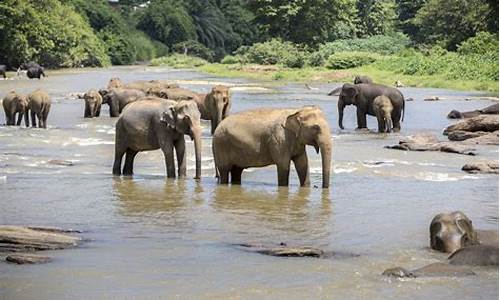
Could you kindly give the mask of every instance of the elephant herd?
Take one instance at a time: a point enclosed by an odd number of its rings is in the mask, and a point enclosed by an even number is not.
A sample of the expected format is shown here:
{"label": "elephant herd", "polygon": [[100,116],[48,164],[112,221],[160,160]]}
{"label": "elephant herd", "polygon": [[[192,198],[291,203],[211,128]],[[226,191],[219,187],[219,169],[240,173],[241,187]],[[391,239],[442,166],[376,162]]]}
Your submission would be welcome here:
{"label": "elephant herd", "polygon": [[[33,127],[37,127],[36,120],[38,117],[38,127],[43,128],[47,128],[47,119],[51,105],[51,99],[46,91],[38,89],[27,95],[19,94],[14,91],[9,92],[4,98],[2,102],[6,118],[6,125],[15,125],[19,126],[24,116],[25,126],[30,127],[29,114],[31,115],[31,124]],[[16,119],[16,114],[17,116],[17,122]]]}

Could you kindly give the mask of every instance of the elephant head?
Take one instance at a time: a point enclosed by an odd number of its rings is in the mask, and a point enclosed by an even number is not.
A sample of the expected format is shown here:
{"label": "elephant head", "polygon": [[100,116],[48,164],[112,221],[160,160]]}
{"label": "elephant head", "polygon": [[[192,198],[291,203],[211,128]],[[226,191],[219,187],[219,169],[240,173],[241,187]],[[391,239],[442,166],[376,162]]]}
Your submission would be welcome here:
{"label": "elephant head", "polygon": [[308,106],[300,109],[296,112],[288,116],[285,123],[285,128],[291,131],[297,140],[297,142],[303,145],[312,145],[318,154],[321,150],[322,164],[322,188],[329,188],[332,150],[332,143],[329,125],[322,112],[318,107],[312,106]]}
{"label": "elephant head", "polygon": [[450,213],[442,213],[435,216],[431,222],[430,229],[430,247],[435,250],[450,253],[466,246],[473,245],[478,243],[477,233],[475,232],[470,219],[463,213],[459,211],[457,211]]}
{"label": "elephant head", "polygon": [[98,92],[94,90],[89,91],[83,95],[83,99],[84,99],[86,105],[86,109],[84,117],[95,117],[94,113],[96,110],[96,108],[102,104],[102,98],[99,92]]}
{"label": "elephant head", "polygon": [[347,84],[344,84],[340,93],[338,103],[338,110],[339,118],[338,123],[340,128],[344,130],[343,121],[343,112],[346,105],[356,105],[356,101],[358,93],[358,88],[356,85],[345,83]]}
{"label": "elephant head", "polygon": [[165,123],[169,128],[178,132],[189,136],[194,141],[196,165],[196,179],[201,179],[201,149],[202,151],[201,137],[202,131],[200,121],[200,113],[196,103],[192,101],[180,101],[171,107],[168,111],[164,112],[161,121]]}
{"label": "elephant head", "polygon": [[168,99],[168,95],[166,89],[163,88],[158,86],[156,86],[148,89],[146,93],[148,96],[152,96],[165,99]]}
{"label": "elephant head", "polygon": [[205,104],[205,108],[210,112],[211,118],[211,134],[213,135],[217,126],[229,113],[231,105],[230,95],[228,87],[220,85],[216,85],[218,86],[213,87],[210,93],[206,97]]}
{"label": "elephant head", "polygon": [[116,77],[115,78],[111,78],[108,83],[107,88],[107,89],[116,88],[122,88],[124,86],[120,78]]}

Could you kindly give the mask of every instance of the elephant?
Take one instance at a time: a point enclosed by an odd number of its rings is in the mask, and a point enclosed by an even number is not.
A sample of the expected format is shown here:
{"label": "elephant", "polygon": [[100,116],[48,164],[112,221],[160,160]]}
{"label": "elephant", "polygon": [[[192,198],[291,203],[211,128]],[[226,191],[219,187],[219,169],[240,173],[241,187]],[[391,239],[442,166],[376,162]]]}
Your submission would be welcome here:
{"label": "elephant", "polygon": [[123,88],[124,85],[123,84],[119,78],[115,77],[116,78],[111,78],[108,83],[107,88],[107,89],[118,88]]}
{"label": "elephant", "polygon": [[201,115],[201,119],[211,121],[211,134],[213,135],[218,125],[229,113],[232,102],[231,103],[229,88],[221,85],[215,85],[208,94],[198,94],[187,89],[179,88],[164,89],[160,88],[154,88],[149,90],[149,93],[162,98],[169,99],[177,101],[182,100],[192,100],[196,102]]}
{"label": "elephant", "polygon": [[146,81],[138,80],[140,81],[135,81],[124,85],[124,88],[131,89],[135,89],[143,91],[145,93],[147,93],[150,89],[155,88],[169,89],[172,88],[179,88],[178,84],[173,83],[165,81],[153,80]]}
{"label": "elephant", "polygon": [[360,75],[356,75],[354,79],[354,84],[359,84],[363,83],[372,84],[373,82],[373,80],[368,76]]}
{"label": "elephant", "polygon": [[37,78],[37,79],[41,79],[41,76],[47,77],[46,76],[44,72],[44,68],[42,67],[32,67],[27,70],[27,74],[28,78],[32,79]]}
{"label": "elephant", "polygon": [[4,79],[8,78],[7,77],[6,75],[7,69],[6,65],[0,65],[0,75],[3,76]]}
{"label": "elephant", "polygon": [[146,96],[146,94],[140,90],[134,89],[113,88],[108,90],[106,89],[102,89],[98,92],[102,97],[102,104],[108,104],[110,108],[110,117],[118,117],[123,110],[126,105],[137,100]]}
{"label": "elephant", "polygon": [[[6,125],[15,125],[20,126],[24,114],[24,118],[26,127],[29,127],[28,108],[28,100],[26,96],[18,94],[14,91],[11,91],[4,97],[2,102],[6,118]],[[18,119],[16,123],[16,114],[18,114]]]}
{"label": "elephant", "polygon": [[32,124],[33,127],[36,127],[36,116],[38,119],[38,128],[47,128],[47,118],[50,110],[51,104],[51,100],[47,92],[39,89],[28,95],[29,108],[31,116]]}
{"label": "elephant", "polygon": [[[370,77],[361,75],[356,75],[354,79],[354,84],[367,83],[373,83],[373,81]],[[327,94],[330,96],[338,96],[340,93],[342,89],[342,87],[337,87],[339,88],[336,88],[329,93]]]}
{"label": "elephant", "polygon": [[446,116],[451,119],[456,119],[469,118],[478,116],[482,114],[499,114],[499,104],[497,103],[486,107],[482,109],[471,111],[464,112],[460,112],[456,110],[453,110]]}
{"label": "elephant", "polygon": [[471,270],[459,266],[487,266],[498,265],[498,231],[490,230],[475,230],[472,225],[472,221],[462,212],[457,211],[450,213],[441,213],[437,215],[432,219],[429,230],[430,234],[430,249],[452,254],[447,257],[447,263],[434,263],[412,271],[409,271],[401,267],[391,268],[384,271],[383,275],[399,277],[460,276],[475,275]]}
{"label": "elephant", "polygon": [[214,132],[212,147],[219,184],[228,184],[230,172],[232,184],[240,184],[242,171],[246,168],[253,167],[263,167],[269,165],[277,165],[279,186],[287,186],[289,181],[290,161],[293,161],[300,181],[300,186],[310,186],[308,160],[305,145],[313,145],[318,154],[321,149],[322,163],[322,188],[329,188],[332,148],[332,141],[329,126],[321,110],[314,106],[306,106],[301,108],[277,109],[259,109],[249,110],[228,116],[222,121]]}
{"label": "elephant", "polygon": [[339,118],[338,122],[341,129],[344,129],[343,122],[343,112],[346,105],[355,105],[357,108],[357,121],[358,129],[366,128],[366,115],[376,116],[373,108],[373,102],[376,97],[383,95],[388,97],[391,101],[393,108],[392,114],[393,130],[399,133],[400,129],[400,118],[402,122],[404,119],[405,102],[402,93],[396,88],[378,84],[367,84],[363,83],[354,85],[347,83],[343,85],[338,102],[338,108]]}
{"label": "elephant", "polygon": [[86,93],[83,96],[85,103],[84,118],[88,118],[99,117],[101,109],[102,101],[102,97],[97,90],[91,90]]}
{"label": "elephant", "polygon": [[[193,101],[182,101],[178,102],[154,97],[146,97],[130,104],[120,117],[116,123],[115,156],[113,171],[113,175],[132,175],[134,158],[138,152],[160,149],[164,152],[167,173],[167,177],[175,179],[174,147],[178,163],[178,177],[186,177],[186,159],[184,134],[189,135],[194,142],[195,151],[196,169],[195,179],[201,179],[201,136],[200,113]],[[122,157],[126,154],[125,163],[121,173]]]}
{"label": "elephant", "polygon": [[392,116],[393,107],[391,101],[388,97],[384,96],[379,96],[374,99],[373,104],[373,109],[377,118],[378,124],[378,132],[382,133],[385,132],[390,133],[392,128],[392,119],[391,114]]}

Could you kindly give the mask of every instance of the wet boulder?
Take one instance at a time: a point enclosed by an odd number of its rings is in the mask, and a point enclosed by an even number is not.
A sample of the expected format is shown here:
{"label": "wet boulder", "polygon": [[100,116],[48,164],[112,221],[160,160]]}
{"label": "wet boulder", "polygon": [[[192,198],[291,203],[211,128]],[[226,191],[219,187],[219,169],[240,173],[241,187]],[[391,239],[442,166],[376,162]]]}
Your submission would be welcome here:
{"label": "wet boulder", "polygon": [[473,117],[459,122],[455,124],[449,126],[444,130],[443,134],[448,135],[453,132],[458,131],[473,132],[477,132],[481,131],[486,132],[494,132],[499,130],[499,122],[498,115],[478,115],[480,116]]}
{"label": "wet boulder", "polygon": [[498,145],[499,143],[499,131],[495,131],[490,133],[467,139],[462,142],[463,144],[474,145]]}
{"label": "wet boulder", "polygon": [[469,163],[467,164],[462,167],[462,170],[468,173],[475,174],[499,174],[499,166],[498,161],[477,161],[479,162]]}
{"label": "wet boulder", "polygon": [[248,243],[244,243],[240,244],[236,244],[237,247],[245,251],[257,253],[265,255],[273,256],[278,257],[302,257],[325,258],[329,258],[333,257],[338,258],[347,258],[356,257],[360,255],[350,253],[328,251],[313,247],[307,246],[289,246],[285,243],[281,243],[277,245],[267,245]]}
{"label": "wet boulder", "polygon": [[70,235],[65,231],[54,228],[29,227],[1,225],[0,228],[0,252],[11,252],[30,251],[53,250],[70,248],[78,246],[82,240],[81,238]]}
{"label": "wet boulder", "polygon": [[439,263],[433,263],[423,267],[410,271],[406,269],[399,267],[390,268],[385,270],[382,274],[384,276],[399,278],[406,278],[429,277],[458,277],[471,276],[476,275],[472,270],[466,267],[447,264],[438,262]]}
{"label": "wet boulder", "polygon": [[34,254],[22,253],[14,253],[16,254],[11,254],[7,256],[5,260],[8,262],[12,263],[21,264],[38,264],[47,263],[51,261],[52,260],[50,257],[46,256],[42,256]]}
{"label": "wet boulder", "polygon": [[442,152],[462,154],[467,155],[475,155],[475,150],[469,146],[458,142],[447,142],[439,141],[435,135],[429,134],[419,134],[411,136],[405,137],[399,141],[397,145],[386,146],[385,148],[392,149],[410,151],[438,151]]}

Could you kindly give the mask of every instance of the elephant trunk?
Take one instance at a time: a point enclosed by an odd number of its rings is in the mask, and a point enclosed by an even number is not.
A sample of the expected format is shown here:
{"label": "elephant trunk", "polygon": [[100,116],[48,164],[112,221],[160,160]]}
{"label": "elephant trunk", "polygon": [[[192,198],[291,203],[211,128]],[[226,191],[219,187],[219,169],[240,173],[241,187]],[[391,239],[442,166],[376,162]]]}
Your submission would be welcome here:
{"label": "elephant trunk", "polygon": [[194,141],[195,153],[195,162],[196,174],[194,178],[196,179],[200,179],[201,177],[201,157],[202,145],[201,138],[202,130],[200,125],[195,125],[191,127],[192,136]]}
{"label": "elephant trunk", "polygon": [[325,135],[320,139],[319,146],[321,152],[322,164],[322,188],[329,188],[330,176],[331,167],[332,151],[332,143],[331,139],[329,135]]}
{"label": "elephant trunk", "polygon": [[340,99],[339,98],[338,105],[338,118],[339,116],[338,124],[341,129],[344,129],[343,122],[343,114],[345,106],[344,101]]}
{"label": "elephant trunk", "polygon": [[211,125],[211,134],[213,135],[218,125],[222,120],[223,118],[224,104],[217,106],[217,110],[216,114],[212,120]]}
{"label": "elephant trunk", "polygon": [[392,120],[390,116],[388,118],[386,115],[385,120],[385,128],[387,133],[390,133],[393,126],[392,124]]}

